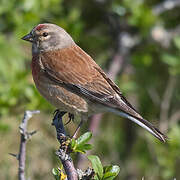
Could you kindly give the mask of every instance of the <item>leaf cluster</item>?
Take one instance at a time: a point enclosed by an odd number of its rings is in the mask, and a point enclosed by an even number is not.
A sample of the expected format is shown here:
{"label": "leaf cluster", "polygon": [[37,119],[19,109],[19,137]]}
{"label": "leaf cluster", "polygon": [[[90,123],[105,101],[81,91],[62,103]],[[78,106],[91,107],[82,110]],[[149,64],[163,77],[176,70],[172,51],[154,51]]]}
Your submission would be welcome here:
{"label": "leaf cluster", "polygon": [[[112,180],[119,174],[120,170],[119,166],[115,165],[103,166],[98,156],[93,155],[89,155],[88,158],[91,161],[92,167],[95,173],[95,175],[93,178],[93,180]],[[92,137],[92,133],[90,132],[86,132],[77,139],[72,138],[70,144],[72,153],[78,153],[76,152],[82,153],[86,153],[86,151],[92,149],[92,145],[87,143]],[[60,168],[53,168],[52,172],[55,179],[58,180],[63,180],[67,177],[66,176]]]}

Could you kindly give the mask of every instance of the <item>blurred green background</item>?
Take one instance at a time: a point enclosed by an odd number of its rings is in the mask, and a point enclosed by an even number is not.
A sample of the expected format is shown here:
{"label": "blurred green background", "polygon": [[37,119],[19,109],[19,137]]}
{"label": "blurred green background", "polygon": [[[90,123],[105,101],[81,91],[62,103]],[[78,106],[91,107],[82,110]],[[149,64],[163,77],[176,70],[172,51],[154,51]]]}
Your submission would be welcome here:
{"label": "blurred green background", "polygon": [[[27,145],[27,176],[37,180],[42,179],[53,179],[51,169],[58,166],[59,162],[54,153],[58,146],[54,127],[51,126],[52,114],[55,109],[40,96],[35,87],[32,79],[30,67],[31,57],[31,45],[21,40],[21,37],[28,33],[33,27],[40,23],[47,22],[55,23],[67,30],[72,36],[79,46],[89,53],[102,68],[113,78],[124,94],[129,100],[144,117],[153,123],[169,136],[169,142],[165,144],[161,143],[144,130],[127,120],[112,114],[108,113],[102,116],[102,120],[95,121],[95,116],[82,128],[82,132],[87,131],[88,127],[94,130],[93,142],[94,148],[91,154],[95,154],[99,156],[104,165],[109,164],[116,164],[120,166],[121,170],[117,179],[138,180],[145,176],[145,180],[167,180],[180,179],[180,173],[179,169],[180,163],[180,83],[179,79],[180,71],[180,2],[174,1],[150,0],[152,1],[137,0],[34,0],[1,0],[0,3],[0,173],[0,179],[5,180],[17,179],[17,174],[18,162],[7,153],[17,153],[19,146],[19,133],[18,128],[25,110],[41,110],[41,114],[35,116],[29,123],[29,129],[38,130],[38,132]],[[88,165],[88,160],[84,161],[80,158],[76,158],[76,163],[85,169]],[[67,127],[70,134],[72,134],[77,124],[70,123]]]}

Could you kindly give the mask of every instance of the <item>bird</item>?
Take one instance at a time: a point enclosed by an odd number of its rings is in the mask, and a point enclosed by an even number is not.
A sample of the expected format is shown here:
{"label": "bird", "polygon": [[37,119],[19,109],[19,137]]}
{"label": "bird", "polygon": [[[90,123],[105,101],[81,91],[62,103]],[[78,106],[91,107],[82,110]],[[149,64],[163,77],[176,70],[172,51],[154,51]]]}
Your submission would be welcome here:
{"label": "bird", "polygon": [[64,112],[67,112],[74,115],[81,115],[81,121],[79,128],[82,123],[87,120],[89,116],[99,113],[110,112],[132,121],[145,129],[162,142],[166,142],[167,138],[161,131],[141,116],[137,111],[123,95],[118,86],[110,79],[96,62],[83,50],[78,46],[70,35],[61,27],[55,24],[46,23],[36,25],[27,35],[22,37],[22,40],[28,41],[32,43],[32,63],[31,61],[32,74],[36,87],[42,96],[53,105]]}

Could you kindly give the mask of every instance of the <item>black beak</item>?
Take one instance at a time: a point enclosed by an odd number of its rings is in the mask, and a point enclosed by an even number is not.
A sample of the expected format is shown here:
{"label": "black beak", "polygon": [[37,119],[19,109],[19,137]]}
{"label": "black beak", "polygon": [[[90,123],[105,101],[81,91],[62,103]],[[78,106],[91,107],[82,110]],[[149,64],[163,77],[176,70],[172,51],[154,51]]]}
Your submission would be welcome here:
{"label": "black beak", "polygon": [[33,35],[30,33],[28,34],[21,38],[21,39],[26,41],[33,42]]}

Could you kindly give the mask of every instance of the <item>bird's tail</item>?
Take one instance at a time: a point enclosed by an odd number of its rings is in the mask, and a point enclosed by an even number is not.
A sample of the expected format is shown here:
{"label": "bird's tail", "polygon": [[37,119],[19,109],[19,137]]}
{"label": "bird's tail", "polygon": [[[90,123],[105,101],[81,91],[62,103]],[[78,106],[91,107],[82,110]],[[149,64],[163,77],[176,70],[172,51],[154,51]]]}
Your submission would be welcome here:
{"label": "bird's tail", "polygon": [[160,141],[165,142],[166,142],[166,141],[168,137],[166,136],[162,133],[154,126],[149,122],[146,120],[142,118],[135,117],[126,113],[118,111],[115,112],[115,113],[130,120],[134,122],[148,131],[154,136],[160,140]]}

